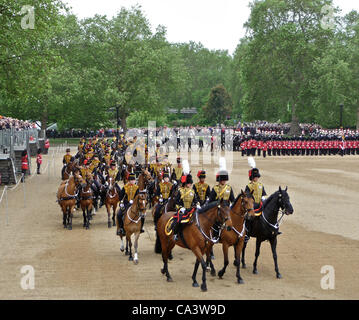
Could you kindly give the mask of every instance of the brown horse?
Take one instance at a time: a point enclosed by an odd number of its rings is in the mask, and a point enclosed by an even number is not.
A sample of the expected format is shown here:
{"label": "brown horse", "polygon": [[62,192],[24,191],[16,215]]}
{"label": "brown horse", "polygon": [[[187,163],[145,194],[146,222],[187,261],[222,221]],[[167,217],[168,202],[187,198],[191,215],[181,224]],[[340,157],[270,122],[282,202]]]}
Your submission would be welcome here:
{"label": "brown horse", "polygon": [[[116,211],[120,198],[120,197],[115,186],[115,181],[112,177],[108,177],[108,181],[109,185],[106,195],[105,204],[108,216],[108,228],[111,228],[111,226],[115,226],[115,215]],[[112,224],[111,221],[111,217],[110,219],[111,212],[111,208],[113,209]]]}
{"label": "brown horse", "polygon": [[152,177],[150,173],[147,169],[142,169],[142,171],[138,178],[138,182],[137,184],[139,188],[139,190],[145,190],[148,185],[152,180]]}
{"label": "brown horse", "polygon": [[[244,243],[245,231],[245,219],[247,215],[254,216],[254,200],[252,194],[245,194],[242,189],[241,192],[237,197],[231,206],[231,210],[232,230],[230,231],[224,229],[219,236],[219,243],[222,243],[222,248],[224,256],[224,266],[218,273],[219,278],[222,278],[226,270],[226,268],[229,262],[228,259],[228,251],[229,247],[234,246],[235,252],[235,257],[237,264],[237,273],[236,271],[237,282],[240,284],[244,283],[240,275],[239,263],[240,261],[240,255],[242,251]],[[215,275],[216,273],[213,265],[211,261],[211,255],[210,253],[214,243],[210,243],[209,247],[209,251],[207,253],[207,262],[209,262],[211,269],[211,275]]]}
{"label": "brown horse", "polygon": [[[138,245],[138,240],[140,235],[141,227],[141,218],[146,215],[147,197],[145,192],[141,191],[134,199],[133,203],[126,211],[124,218],[124,228],[126,236],[126,256],[128,253],[128,246],[129,248],[129,261],[133,261],[136,265],[138,262],[138,251],[137,253]],[[131,237],[133,233],[135,235],[134,248],[135,250],[134,257],[132,257],[132,244]],[[121,241],[121,247],[120,249],[123,253],[124,250],[123,237],[120,233]],[[116,220],[118,230],[120,229],[118,218]]]}
{"label": "brown horse", "polygon": [[193,282],[192,286],[197,287],[199,286],[196,280],[196,275],[200,262],[203,270],[201,289],[203,291],[207,291],[206,278],[206,263],[204,260],[203,256],[208,250],[208,242],[213,240],[210,235],[211,229],[215,223],[220,224],[222,229],[226,226],[231,230],[232,224],[230,217],[230,209],[226,203],[221,200],[220,202],[215,201],[209,204],[200,210],[196,210],[190,224],[184,226],[179,234],[180,236],[176,242],[171,233],[166,232],[168,222],[175,212],[169,212],[161,216],[157,224],[157,231],[161,241],[162,251],[162,257],[164,264],[163,269],[161,269],[162,274],[165,274],[169,282],[173,281],[168,270],[168,258],[172,249],[176,244],[181,247],[190,249],[196,255],[196,260],[194,270],[192,277]]}
{"label": "brown horse", "polygon": [[80,195],[80,205],[83,212],[84,223],[83,226],[84,227],[88,230],[90,227],[90,220],[92,219],[93,201],[94,197],[93,192],[91,188],[91,184],[93,183],[93,177],[91,174],[87,174],[86,179],[86,186],[83,188],[81,188]]}
{"label": "brown horse", "polygon": [[72,230],[72,225],[73,211],[76,205],[77,192],[75,191],[80,184],[84,188],[86,184],[85,180],[81,176],[77,170],[68,180],[62,182],[58,190],[57,195],[57,200],[62,210],[63,214],[63,222],[64,228],[67,228],[68,230]]}

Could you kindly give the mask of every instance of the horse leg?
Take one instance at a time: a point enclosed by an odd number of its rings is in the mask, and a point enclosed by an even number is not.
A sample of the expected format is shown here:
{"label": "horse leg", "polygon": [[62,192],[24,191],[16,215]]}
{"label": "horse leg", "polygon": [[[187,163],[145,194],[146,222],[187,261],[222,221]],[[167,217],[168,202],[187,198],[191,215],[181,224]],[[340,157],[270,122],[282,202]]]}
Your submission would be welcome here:
{"label": "horse leg", "polygon": [[126,238],[127,242],[129,245],[129,261],[133,261],[132,252],[132,245],[131,236],[128,231],[127,233],[126,231]]}
{"label": "horse leg", "polygon": [[168,258],[169,254],[174,245],[172,247],[168,245],[170,244],[169,243],[165,243],[165,241],[161,241],[162,251],[162,257],[164,264],[163,269],[161,269],[161,273],[166,275],[168,283],[169,282],[173,282],[173,280],[168,270]]}
{"label": "horse leg", "polygon": [[113,205],[113,211],[112,222],[113,220],[112,226],[116,226],[115,218],[117,206],[117,203]]}
{"label": "horse leg", "polygon": [[120,251],[123,252],[124,250],[124,244],[122,235],[120,235],[121,240],[121,244]]}
{"label": "horse leg", "polygon": [[277,257],[276,249],[277,241],[277,237],[273,237],[275,238],[269,239],[270,243],[275,266],[276,276],[279,279],[283,277],[281,275],[278,268]]}
{"label": "horse leg", "polygon": [[112,224],[111,223],[110,217],[111,211],[111,206],[108,204],[106,204],[106,206],[108,217],[108,228],[111,228]]}
{"label": "horse leg", "polygon": [[63,214],[63,225],[65,229],[67,226],[67,208],[65,207],[62,208]]}
{"label": "horse leg", "polygon": [[83,219],[84,223],[83,221],[83,227],[86,227],[87,220],[86,222],[86,216],[85,212],[86,208],[82,208],[83,214]]}
{"label": "horse leg", "polygon": [[208,248],[208,250],[206,254],[206,261],[207,271],[209,267],[210,271],[211,276],[216,276],[216,271],[212,262],[213,250],[213,246],[210,246],[210,248]]}
{"label": "horse leg", "polygon": [[219,278],[222,278],[224,274],[229,263],[228,256],[228,244],[225,242],[223,242],[222,247],[222,249],[224,257],[224,265],[223,267],[218,273]]}
{"label": "horse leg", "polygon": [[125,255],[129,255],[128,244],[128,240],[126,236],[126,244]]}
{"label": "horse leg", "polygon": [[246,269],[245,256],[245,252],[248,241],[245,240],[243,246],[242,252],[242,256],[241,261],[243,270],[244,269]]}
{"label": "horse leg", "polygon": [[135,234],[134,249],[135,250],[134,257],[134,263],[137,264],[138,264],[138,241],[140,234],[139,232]]}
{"label": "horse leg", "polygon": [[197,271],[199,266],[200,261],[197,258],[196,260],[193,273],[192,278],[193,281],[192,286],[195,287],[199,287],[199,285],[197,281],[196,280]]}
{"label": "horse leg", "polygon": [[90,227],[90,222],[92,213],[92,209],[89,209],[89,207],[87,207],[87,216],[86,227],[87,231]]}
{"label": "horse leg", "polygon": [[256,244],[255,259],[253,265],[253,274],[258,274],[257,267],[257,262],[260,252],[261,241],[262,242],[258,237],[256,240]]}
{"label": "horse leg", "polygon": [[73,209],[75,207],[71,206],[69,207],[68,216],[68,223],[67,228],[68,230],[72,230],[72,225]]}
{"label": "horse leg", "polygon": [[236,262],[237,268],[236,275],[237,279],[237,283],[239,284],[243,284],[244,282],[240,275],[240,256],[243,246],[243,242],[244,242],[242,238],[241,237],[238,241],[238,243],[233,247],[235,247],[235,251],[236,257],[235,257],[237,264]]}

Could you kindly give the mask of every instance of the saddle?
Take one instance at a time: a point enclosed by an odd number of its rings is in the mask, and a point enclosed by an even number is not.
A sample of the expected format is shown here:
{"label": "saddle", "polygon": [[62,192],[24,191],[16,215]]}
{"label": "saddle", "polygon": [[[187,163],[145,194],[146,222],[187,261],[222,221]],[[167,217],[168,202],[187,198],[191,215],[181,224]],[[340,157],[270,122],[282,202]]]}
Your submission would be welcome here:
{"label": "saddle", "polygon": [[169,219],[165,226],[165,232],[167,236],[171,235],[176,224],[189,224],[191,221],[192,216],[195,211],[195,208],[193,208],[189,210],[189,211],[182,215],[180,213],[180,209]]}
{"label": "saddle", "polygon": [[254,206],[254,215],[257,217],[261,215],[263,211],[263,203],[262,201],[258,204],[255,203]]}

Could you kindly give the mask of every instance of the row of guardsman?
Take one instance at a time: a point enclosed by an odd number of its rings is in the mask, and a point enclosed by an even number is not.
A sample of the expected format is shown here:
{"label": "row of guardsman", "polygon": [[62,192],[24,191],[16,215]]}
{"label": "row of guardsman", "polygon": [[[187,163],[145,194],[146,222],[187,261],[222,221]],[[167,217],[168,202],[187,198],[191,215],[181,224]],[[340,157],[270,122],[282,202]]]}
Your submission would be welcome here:
{"label": "row of guardsman", "polygon": [[[156,152],[156,159],[150,162],[147,158],[144,165],[135,163],[128,152],[129,147],[136,143],[136,138],[128,140],[122,136],[119,140],[115,139],[109,140],[95,137],[89,140],[81,139],[75,155],[68,148],[63,158],[62,181],[57,193],[57,200],[62,210],[64,228],[71,230],[73,214],[76,207],[81,208],[84,220],[83,227],[89,229],[94,215],[102,206],[106,206],[108,227],[116,226],[116,233],[121,239],[120,250],[125,252],[134,263],[138,264],[138,241],[143,229],[147,208],[151,209],[156,232],[155,252],[162,254],[163,267],[160,272],[165,275],[168,281],[173,281],[168,269],[168,259],[173,259],[172,250],[175,245],[189,249],[195,254],[196,261],[192,278],[194,287],[199,286],[196,280],[197,269],[201,265],[203,272],[201,290],[207,291],[206,278],[207,266],[211,271],[211,275],[216,275],[213,263],[213,244],[222,243],[224,249],[224,267],[217,273],[220,278],[224,275],[228,262],[228,247],[233,246],[235,250],[236,275],[238,283],[244,283],[240,273],[240,259],[242,254],[242,267],[245,267],[244,255],[246,244],[250,237],[257,237],[257,248],[263,240],[269,240],[272,247],[276,276],[281,278],[277,262],[276,247],[279,224],[283,216],[294,213],[286,189],[280,188],[267,198],[263,184],[259,181],[260,175],[253,158],[249,157],[249,184],[235,197],[232,187],[228,184],[229,176],[224,158],[220,158],[218,171],[216,177],[217,184],[211,188],[206,182],[206,171],[200,170],[197,174],[198,182],[194,184],[188,161],[177,156],[176,164],[169,163],[167,155],[161,156]],[[252,273],[257,274],[257,254]],[[133,255],[131,235],[135,235]],[[145,157],[149,149],[144,145]],[[123,241],[126,237],[126,248]]]}

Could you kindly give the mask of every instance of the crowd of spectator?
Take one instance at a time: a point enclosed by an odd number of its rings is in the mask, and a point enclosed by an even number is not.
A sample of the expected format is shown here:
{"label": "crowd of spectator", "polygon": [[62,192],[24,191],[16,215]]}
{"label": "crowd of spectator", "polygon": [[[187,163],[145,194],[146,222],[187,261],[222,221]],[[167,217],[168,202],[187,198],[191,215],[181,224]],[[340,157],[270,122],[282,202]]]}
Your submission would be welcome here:
{"label": "crowd of spectator", "polygon": [[0,130],[3,130],[10,129],[14,128],[16,131],[29,129],[37,127],[35,125],[35,124],[28,121],[25,121],[9,117],[7,117],[0,115]]}

